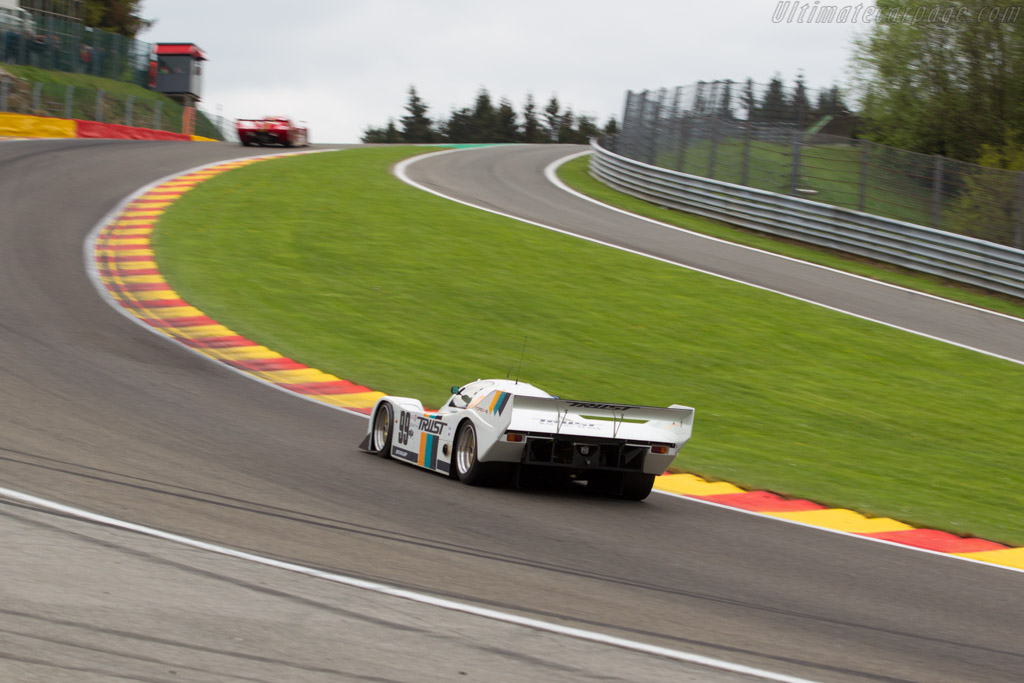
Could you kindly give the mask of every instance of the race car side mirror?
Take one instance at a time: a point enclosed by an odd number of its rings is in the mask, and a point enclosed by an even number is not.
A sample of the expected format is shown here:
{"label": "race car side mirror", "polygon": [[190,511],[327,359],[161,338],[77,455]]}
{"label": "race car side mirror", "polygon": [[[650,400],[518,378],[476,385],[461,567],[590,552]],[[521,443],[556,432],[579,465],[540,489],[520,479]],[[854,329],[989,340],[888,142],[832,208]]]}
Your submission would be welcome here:
{"label": "race car side mirror", "polygon": [[455,385],[451,387],[451,392],[452,394],[456,394],[459,393],[459,387],[456,385]]}

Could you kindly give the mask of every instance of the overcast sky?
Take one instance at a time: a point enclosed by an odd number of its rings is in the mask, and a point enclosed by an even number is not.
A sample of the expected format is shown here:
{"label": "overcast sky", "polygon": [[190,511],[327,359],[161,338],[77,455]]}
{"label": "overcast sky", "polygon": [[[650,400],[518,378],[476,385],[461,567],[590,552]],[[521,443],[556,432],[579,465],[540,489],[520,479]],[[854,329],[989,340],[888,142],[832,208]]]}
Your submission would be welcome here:
{"label": "overcast sky", "polygon": [[577,113],[594,116],[602,126],[611,115],[620,120],[626,91],[652,89],[720,79],[767,81],[778,71],[789,84],[801,69],[810,88],[846,83],[852,37],[869,26],[849,15],[846,22],[777,21],[778,0],[615,0],[272,0],[142,0],[142,15],[157,22],[138,38],[150,42],[193,42],[206,52],[201,108],[233,119],[279,114],[307,121],[314,142],[356,143],[367,126],[380,126],[403,115],[409,86],[414,84],[433,118],[447,117],[452,109],[471,105],[481,87],[486,87],[495,103],[508,96],[518,112],[530,91],[541,106],[554,94]]}

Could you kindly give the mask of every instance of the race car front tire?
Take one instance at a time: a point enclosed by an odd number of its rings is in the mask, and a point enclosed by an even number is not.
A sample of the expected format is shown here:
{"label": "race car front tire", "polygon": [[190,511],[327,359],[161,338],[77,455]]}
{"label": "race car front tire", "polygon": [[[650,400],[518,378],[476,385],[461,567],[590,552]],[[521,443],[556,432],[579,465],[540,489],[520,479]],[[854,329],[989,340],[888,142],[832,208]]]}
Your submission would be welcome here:
{"label": "race car front tire", "polygon": [[370,449],[383,458],[389,458],[391,454],[394,421],[393,416],[393,410],[390,403],[381,402],[374,414],[372,426]]}

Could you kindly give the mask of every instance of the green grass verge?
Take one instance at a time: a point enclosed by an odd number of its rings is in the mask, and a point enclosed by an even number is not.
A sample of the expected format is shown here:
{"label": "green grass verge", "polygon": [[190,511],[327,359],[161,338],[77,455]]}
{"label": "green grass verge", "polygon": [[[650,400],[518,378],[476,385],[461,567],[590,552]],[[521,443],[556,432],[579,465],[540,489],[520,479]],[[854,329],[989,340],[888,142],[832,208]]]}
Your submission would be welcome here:
{"label": "green grass verge", "polygon": [[962,287],[943,279],[884,264],[854,259],[839,253],[770,237],[703,217],[662,208],[613,189],[589,175],[589,157],[582,157],[562,165],[558,171],[559,178],[573,189],[609,205],[646,217],[707,235],[791,257],[976,306],[1024,318],[1024,301],[985,293],[979,290]]}
{"label": "green grass verge", "polygon": [[488,376],[504,376],[528,338],[521,377],[557,394],[583,399],[664,405],[678,401],[698,408],[695,435],[676,463],[687,471],[924,525],[1024,545],[1024,368],[788,298],[608,248],[465,207],[406,186],[388,174],[392,163],[425,149],[385,147],[293,157],[257,164],[219,176],[194,189],[168,211],[155,234],[156,253],[167,278],[186,299],[233,329],[302,362],[390,393],[415,396],[439,406],[451,384]]}

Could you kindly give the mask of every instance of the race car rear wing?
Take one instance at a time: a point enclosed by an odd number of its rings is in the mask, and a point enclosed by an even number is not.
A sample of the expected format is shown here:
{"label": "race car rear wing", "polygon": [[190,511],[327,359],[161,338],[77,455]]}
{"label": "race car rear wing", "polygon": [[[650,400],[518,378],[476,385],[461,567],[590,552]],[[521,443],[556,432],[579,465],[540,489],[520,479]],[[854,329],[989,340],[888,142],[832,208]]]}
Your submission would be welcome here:
{"label": "race car rear wing", "polygon": [[507,430],[570,436],[584,436],[635,441],[672,443],[680,446],[691,436],[694,414],[693,408],[676,404],[666,408],[521,396],[511,396],[511,415]]}

